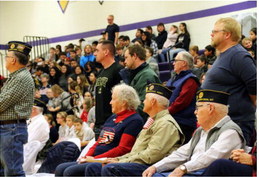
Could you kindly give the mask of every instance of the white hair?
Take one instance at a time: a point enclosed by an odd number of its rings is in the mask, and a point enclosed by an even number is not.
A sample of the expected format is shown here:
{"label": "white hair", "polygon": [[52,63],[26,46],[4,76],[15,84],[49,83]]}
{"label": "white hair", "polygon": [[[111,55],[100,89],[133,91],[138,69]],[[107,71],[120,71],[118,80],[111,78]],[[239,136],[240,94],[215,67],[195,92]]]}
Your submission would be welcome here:
{"label": "white hair", "polygon": [[162,107],[163,107],[167,108],[169,105],[169,100],[163,96],[153,93],[147,93],[150,94],[150,97],[156,100],[159,106],[160,105]]}
{"label": "white hair", "polygon": [[229,110],[227,105],[216,103],[212,103],[215,107],[215,109],[218,113],[223,115],[223,116],[227,115]]}
{"label": "white hair", "polygon": [[194,65],[193,64],[193,58],[191,54],[189,52],[185,51],[180,51],[182,52],[177,53],[181,55],[181,59],[187,62],[188,64],[189,69],[193,69]]}
{"label": "white hair", "polygon": [[128,85],[124,84],[118,84],[112,88],[112,92],[116,91],[117,96],[118,98],[121,102],[125,101],[127,104],[127,110],[136,110],[138,106],[141,102],[140,103],[140,99],[135,89],[132,87]]}

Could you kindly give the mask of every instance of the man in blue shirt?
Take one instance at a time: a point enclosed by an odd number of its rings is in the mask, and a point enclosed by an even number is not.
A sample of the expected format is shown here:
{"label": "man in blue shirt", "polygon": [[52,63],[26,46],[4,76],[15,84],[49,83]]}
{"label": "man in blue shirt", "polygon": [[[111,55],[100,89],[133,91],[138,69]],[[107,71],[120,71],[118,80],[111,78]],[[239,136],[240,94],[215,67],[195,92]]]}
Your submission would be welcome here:
{"label": "man in blue shirt", "polygon": [[256,100],[256,67],[254,63],[253,59],[249,53],[239,44],[241,37],[241,25],[235,20],[231,18],[221,18],[216,22],[212,31],[211,37],[211,41],[212,46],[216,48],[220,53],[218,57],[212,66],[212,68],[207,72],[205,80],[201,87],[204,89],[213,89],[222,91],[230,93],[229,102],[229,114],[233,121],[238,124],[241,128],[248,145],[252,146],[252,142],[255,122]]}

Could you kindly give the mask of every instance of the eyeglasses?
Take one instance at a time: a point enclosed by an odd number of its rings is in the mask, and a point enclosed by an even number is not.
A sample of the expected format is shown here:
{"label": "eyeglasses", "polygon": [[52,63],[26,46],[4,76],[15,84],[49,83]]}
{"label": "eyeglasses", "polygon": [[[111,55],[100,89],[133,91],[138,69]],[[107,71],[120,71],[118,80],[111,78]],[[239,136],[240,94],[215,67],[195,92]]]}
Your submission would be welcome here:
{"label": "eyeglasses", "polygon": [[182,61],[186,61],[184,60],[178,59],[174,59],[173,62]]}
{"label": "eyeglasses", "polygon": [[211,32],[214,34],[220,32],[225,32],[225,30],[212,30]]}
{"label": "eyeglasses", "polygon": [[5,56],[5,58],[15,58],[12,56]]}
{"label": "eyeglasses", "polygon": [[195,110],[198,110],[198,108],[209,105],[211,104],[206,104],[204,105],[196,105]]}

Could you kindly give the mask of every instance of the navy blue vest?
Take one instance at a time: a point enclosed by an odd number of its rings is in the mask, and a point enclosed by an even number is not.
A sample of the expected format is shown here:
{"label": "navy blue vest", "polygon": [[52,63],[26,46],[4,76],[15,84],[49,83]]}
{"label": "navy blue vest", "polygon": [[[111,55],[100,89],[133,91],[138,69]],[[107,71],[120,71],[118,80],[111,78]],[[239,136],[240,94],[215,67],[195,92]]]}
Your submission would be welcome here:
{"label": "navy blue vest", "polygon": [[[193,74],[191,70],[188,70],[180,72],[180,74],[176,75],[176,77],[172,79],[172,78],[167,82],[167,86],[171,87],[175,87],[171,96],[169,100],[170,101],[170,105],[174,102],[181,92],[182,86],[185,82],[187,80],[190,78],[192,78],[198,83],[199,83],[197,77]],[[191,103],[184,109],[172,115],[177,122],[177,123],[196,128],[196,117],[194,113],[195,109],[196,99],[196,97],[194,96]]]}

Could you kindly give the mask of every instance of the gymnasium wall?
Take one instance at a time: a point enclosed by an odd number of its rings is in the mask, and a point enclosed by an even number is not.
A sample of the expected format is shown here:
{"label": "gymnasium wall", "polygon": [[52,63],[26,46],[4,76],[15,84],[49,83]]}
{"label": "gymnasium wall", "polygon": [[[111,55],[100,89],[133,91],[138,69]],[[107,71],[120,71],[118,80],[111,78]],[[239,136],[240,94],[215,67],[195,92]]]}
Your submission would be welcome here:
{"label": "gymnasium wall", "polygon": [[[0,52],[2,53],[8,41],[13,40],[22,40],[25,35],[34,36],[41,36],[48,37],[52,46],[60,44],[64,46],[71,42],[77,44],[79,38],[84,38],[89,42],[97,40],[101,37],[99,34],[107,25],[107,15],[112,14],[115,16],[115,21],[121,28],[120,34],[127,35],[133,40],[137,28],[143,28],[148,25],[153,26],[153,30],[157,33],[156,28],[156,24],[160,22],[165,22],[167,30],[173,24],[177,25],[181,22],[185,22],[188,26],[189,31],[191,35],[191,45],[198,45],[201,49],[210,43],[210,33],[216,20],[221,17],[234,16],[237,18],[240,16],[246,16],[252,13],[256,13],[256,1],[108,1],[104,1],[102,5],[97,1],[69,1],[64,13],[63,13],[57,0],[49,1],[0,1]],[[245,31],[246,35],[248,35],[248,31]]]}

